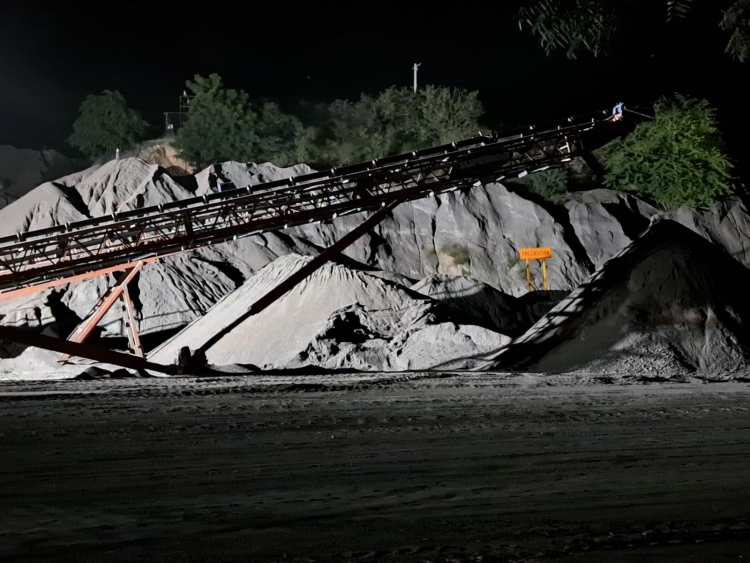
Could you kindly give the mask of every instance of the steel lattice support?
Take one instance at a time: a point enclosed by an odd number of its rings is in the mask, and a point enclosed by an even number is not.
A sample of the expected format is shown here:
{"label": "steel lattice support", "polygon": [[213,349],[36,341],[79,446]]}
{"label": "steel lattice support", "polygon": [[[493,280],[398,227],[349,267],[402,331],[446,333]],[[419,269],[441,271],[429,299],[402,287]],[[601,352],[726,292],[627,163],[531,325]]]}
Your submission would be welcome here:
{"label": "steel lattice support", "polygon": [[135,318],[134,309],[127,286],[125,286],[122,292],[121,299],[123,300],[127,316],[127,332],[129,340],[129,344],[132,351],[139,357],[144,358],[144,353],[140,341],[140,337],[137,322]]}
{"label": "steel lattice support", "polygon": [[[127,291],[127,285],[142,268],[144,262],[138,262],[135,266],[122,274],[113,287],[110,288],[100,299],[87,318],[76,327],[67,340],[76,343],[81,343],[87,339],[104,316],[109,311],[116,301],[124,295]],[[126,300],[126,308],[128,308],[128,314],[131,315],[132,304],[128,296]],[[71,358],[69,354],[65,353],[60,357],[59,361],[65,361]],[[134,322],[130,327],[135,330]],[[137,354],[140,344],[138,341],[138,349],[135,350]],[[142,358],[142,350],[140,354]]]}

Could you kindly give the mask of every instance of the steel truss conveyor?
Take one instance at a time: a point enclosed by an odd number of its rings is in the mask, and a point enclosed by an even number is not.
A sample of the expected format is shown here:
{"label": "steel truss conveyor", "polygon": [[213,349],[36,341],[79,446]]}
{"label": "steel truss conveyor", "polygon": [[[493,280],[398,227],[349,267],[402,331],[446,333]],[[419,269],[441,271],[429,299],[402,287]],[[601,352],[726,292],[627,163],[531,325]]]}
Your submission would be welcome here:
{"label": "steel truss conveyor", "polygon": [[546,125],[499,133],[373,161],[197,197],[0,238],[0,296],[30,292],[156,260],[165,256],[264,232],[315,222],[333,220],[340,216],[383,207],[393,202],[418,199],[449,191],[470,188],[478,182],[515,176],[567,160],[582,150],[588,138],[595,139],[599,131],[610,132],[618,127],[600,112]]}

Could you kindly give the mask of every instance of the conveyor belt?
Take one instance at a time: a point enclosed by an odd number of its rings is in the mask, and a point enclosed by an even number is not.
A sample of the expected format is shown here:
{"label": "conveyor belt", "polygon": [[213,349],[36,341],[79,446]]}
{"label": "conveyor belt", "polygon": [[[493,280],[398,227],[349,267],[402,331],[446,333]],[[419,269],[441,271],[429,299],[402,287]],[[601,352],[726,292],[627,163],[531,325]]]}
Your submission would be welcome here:
{"label": "conveyor belt", "polygon": [[178,201],[0,238],[0,293],[39,286],[59,280],[79,278],[87,273],[107,270],[264,232],[315,222],[333,220],[341,216],[385,206],[390,202],[418,199],[449,191],[472,188],[477,183],[534,171],[569,159],[591,143],[599,144],[598,135],[603,129],[607,140],[616,134],[617,125],[607,118],[607,111],[544,125],[504,132],[364,163]]}

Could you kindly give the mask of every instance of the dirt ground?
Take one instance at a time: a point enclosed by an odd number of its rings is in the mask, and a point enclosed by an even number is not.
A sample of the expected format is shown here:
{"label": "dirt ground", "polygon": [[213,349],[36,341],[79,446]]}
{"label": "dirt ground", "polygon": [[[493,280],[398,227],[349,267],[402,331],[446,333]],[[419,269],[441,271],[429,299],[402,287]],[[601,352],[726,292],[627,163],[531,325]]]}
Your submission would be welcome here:
{"label": "dirt ground", "polygon": [[750,386],[746,383],[595,384],[561,378],[478,375],[387,376],[182,379],[95,381],[0,382],[0,561],[134,562],[139,561],[499,561],[616,562],[749,561],[750,553]]}

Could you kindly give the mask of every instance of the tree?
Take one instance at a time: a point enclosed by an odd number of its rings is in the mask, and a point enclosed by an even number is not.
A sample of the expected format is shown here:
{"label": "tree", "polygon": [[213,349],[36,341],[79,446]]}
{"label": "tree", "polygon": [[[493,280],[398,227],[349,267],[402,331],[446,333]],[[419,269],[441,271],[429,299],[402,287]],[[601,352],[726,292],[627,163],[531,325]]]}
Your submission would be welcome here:
{"label": "tree", "polygon": [[623,140],[618,140],[604,147],[601,152],[606,171],[604,184],[609,187],[629,191],[652,200],[666,208],[674,208],[684,205],[692,206],[714,202],[718,197],[730,194],[731,164],[723,152],[724,144],[717,127],[714,110],[706,100],[689,99],[678,94],[674,100],[663,98],[654,105],[655,117],[653,121],[639,124],[633,132]]}
{"label": "tree", "polygon": [[413,114],[414,121],[408,125],[415,128],[418,133],[421,146],[425,147],[449,143],[475,136],[479,133],[479,120],[484,112],[482,104],[478,98],[478,92],[469,92],[465,90],[439,87],[429,85],[418,91],[418,108]]}
{"label": "tree", "polygon": [[521,178],[512,178],[507,181],[511,184],[519,185],[534,194],[538,195],[551,202],[560,204],[565,202],[565,197],[568,192],[569,176],[567,168],[559,167],[561,168],[552,168],[542,171],[530,173]]}
{"label": "tree", "polygon": [[316,127],[309,127],[300,132],[297,138],[297,154],[300,159],[334,166],[369,160],[458,140],[478,134],[478,120],[484,112],[476,92],[432,86],[428,86],[414,93],[411,89],[392,87],[373,97],[364,94],[356,101],[336,100],[326,108],[322,122]]}
{"label": "tree", "polygon": [[536,36],[547,53],[561,49],[566,51],[569,58],[574,59],[579,51],[591,51],[596,57],[605,50],[616,27],[618,15],[612,6],[601,0],[535,0],[520,8],[518,15],[519,28],[528,27],[532,34]]}
{"label": "tree", "polygon": [[221,77],[215,73],[206,78],[196,75],[193,82],[188,81],[187,86],[195,97],[191,100],[187,123],[178,132],[175,144],[185,159],[196,165],[201,166],[215,162],[230,160],[241,161],[272,161],[280,165],[290,164],[294,156],[294,138],[301,125],[297,119],[283,113],[277,105],[272,103],[252,103],[244,90],[224,89]]}
{"label": "tree", "polygon": [[[626,13],[644,13],[651,9],[652,0],[528,0],[518,11],[518,22],[521,29],[527,28],[537,38],[548,53],[555,50],[565,50],[569,58],[576,58],[577,54],[587,51],[597,56],[606,52],[610,41]],[[742,61],[746,59],[750,50],[750,0],[722,0],[726,8],[720,27],[731,35],[726,50],[728,54]],[[666,22],[690,16],[692,0],[666,0]]]}
{"label": "tree", "polygon": [[67,141],[74,147],[79,150],[90,158],[96,158],[106,155],[113,155],[118,148],[124,151],[130,149],[143,139],[148,127],[148,123],[142,119],[140,113],[128,107],[121,92],[105,90],[99,95],[89,95],[80,106],[78,111],[79,115],[73,125],[73,132]]}
{"label": "tree", "polygon": [[750,0],[739,0],[724,12],[724,16],[720,25],[721,28],[731,34],[729,42],[726,48],[726,52],[743,62],[750,56]]}

